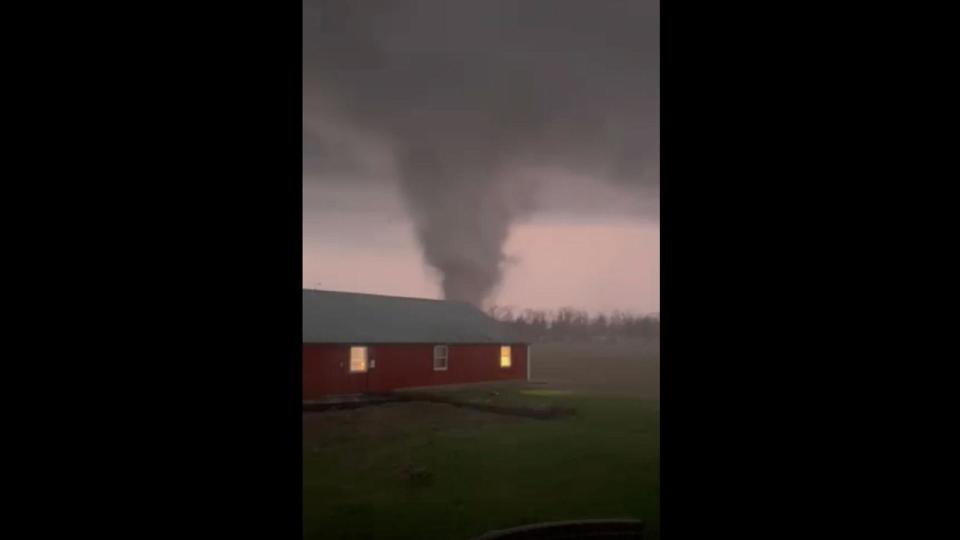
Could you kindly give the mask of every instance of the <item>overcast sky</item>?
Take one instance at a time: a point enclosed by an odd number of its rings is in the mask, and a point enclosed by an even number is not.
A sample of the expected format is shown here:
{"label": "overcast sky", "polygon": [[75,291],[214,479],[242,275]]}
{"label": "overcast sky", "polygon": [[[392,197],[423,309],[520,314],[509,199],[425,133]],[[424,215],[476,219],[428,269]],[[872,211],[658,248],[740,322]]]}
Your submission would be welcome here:
{"label": "overcast sky", "polygon": [[304,287],[466,300],[478,304],[541,308],[574,306],[592,310],[659,311],[659,2],[587,0],[518,1],[474,0],[304,1],[304,187]]}

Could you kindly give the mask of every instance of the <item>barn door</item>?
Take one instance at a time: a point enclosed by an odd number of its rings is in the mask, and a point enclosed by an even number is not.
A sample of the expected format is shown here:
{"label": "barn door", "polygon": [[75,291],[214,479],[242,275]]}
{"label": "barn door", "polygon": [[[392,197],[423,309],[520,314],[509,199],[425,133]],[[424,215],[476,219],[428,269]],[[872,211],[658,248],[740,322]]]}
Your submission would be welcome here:
{"label": "barn door", "polygon": [[366,346],[351,346],[349,349],[349,361],[347,367],[347,373],[349,385],[351,393],[367,393],[369,386],[369,371],[371,367],[370,348]]}

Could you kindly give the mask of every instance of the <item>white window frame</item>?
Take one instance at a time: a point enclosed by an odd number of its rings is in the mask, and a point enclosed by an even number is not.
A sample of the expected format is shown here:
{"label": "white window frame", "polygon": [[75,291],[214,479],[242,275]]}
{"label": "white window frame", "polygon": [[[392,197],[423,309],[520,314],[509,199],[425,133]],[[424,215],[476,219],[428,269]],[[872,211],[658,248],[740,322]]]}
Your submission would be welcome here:
{"label": "white window frame", "polygon": [[[351,374],[363,374],[368,372],[370,367],[369,350],[367,346],[357,345],[350,345],[348,353],[348,372]],[[353,363],[353,353],[354,349],[363,349],[363,370],[355,370]]]}
{"label": "white window frame", "polygon": [[[512,366],[512,345],[501,345],[499,349],[499,355],[498,359],[500,367],[503,369],[510,369]],[[507,365],[504,365],[503,361],[504,357],[503,353],[505,348],[509,352]]]}
{"label": "white window frame", "polygon": [[[447,371],[449,366],[449,347],[446,345],[435,345],[433,349],[433,371]],[[438,367],[437,360],[442,358],[444,362],[443,367]],[[442,354],[438,354],[441,352],[442,350]]]}

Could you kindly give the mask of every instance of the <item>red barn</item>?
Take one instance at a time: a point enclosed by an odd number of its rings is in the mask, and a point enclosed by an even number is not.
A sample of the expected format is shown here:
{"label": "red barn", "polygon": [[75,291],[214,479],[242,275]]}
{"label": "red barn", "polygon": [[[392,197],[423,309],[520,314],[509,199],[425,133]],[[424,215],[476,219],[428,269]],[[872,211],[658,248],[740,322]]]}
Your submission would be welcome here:
{"label": "red barn", "polygon": [[303,290],[303,400],[315,400],[329,395],[383,392],[400,388],[493,381],[529,379],[529,345],[511,337],[508,329],[468,303],[351,293]]}

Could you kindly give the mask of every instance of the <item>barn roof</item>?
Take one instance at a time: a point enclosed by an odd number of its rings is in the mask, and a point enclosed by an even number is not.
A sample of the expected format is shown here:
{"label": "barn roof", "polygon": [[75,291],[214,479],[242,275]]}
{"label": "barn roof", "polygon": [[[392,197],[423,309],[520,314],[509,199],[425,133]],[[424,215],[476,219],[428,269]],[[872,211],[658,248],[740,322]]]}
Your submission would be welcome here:
{"label": "barn roof", "polygon": [[501,343],[519,342],[507,327],[468,303],[459,302],[327,291],[303,290],[303,323],[302,342],[307,343]]}

